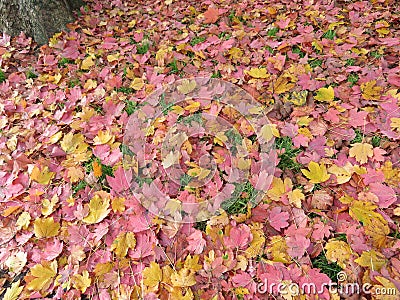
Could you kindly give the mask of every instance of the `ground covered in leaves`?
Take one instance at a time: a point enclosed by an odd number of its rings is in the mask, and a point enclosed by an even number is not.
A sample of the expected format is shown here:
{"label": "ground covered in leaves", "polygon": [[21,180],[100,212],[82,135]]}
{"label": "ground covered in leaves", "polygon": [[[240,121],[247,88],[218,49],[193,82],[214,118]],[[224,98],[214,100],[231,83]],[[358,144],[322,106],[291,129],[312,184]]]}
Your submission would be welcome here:
{"label": "ground covered in leaves", "polygon": [[[328,282],[368,284],[366,299],[399,299],[400,291],[400,199],[400,149],[398,145],[400,130],[399,6],[393,1],[245,1],[129,1],[108,1],[92,0],[82,9],[77,21],[69,26],[70,31],[57,34],[40,50],[24,35],[11,39],[7,36],[0,37],[0,267],[0,297],[10,300],[31,298],[74,299],[337,299],[350,296],[328,288]],[[271,185],[262,202],[253,208],[247,204],[254,188],[248,183],[233,191],[231,201],[224,212],[208,221],[186,224],[169,222],[148,213],[132,195],[123,177],[122,157],[128,150],[123,143],[124,129],[129,116],[140,110],[143,99],[158,87],[196,76],[217,78],[239,85],[266,107],[277,151],[276,168]],[[155,139],[174,115],[195,113],[200,106],[190,102],[186,107],[172,108],[148,136]],[[286,289],[291,284],[314,284],[319,292],[297,295]],[[237,142],[250,144],[257,153],[257,143],[244,134]],[[192,164],[185,179],[198,176],[202,169]],[[195,188],[187,188],[179,201],[196,196]],[[221,153],[216,153],[218,163],[226,164]],[[398,295],[383,295],[382,291],[388,291]],[[268,289],[259,288],[268,281]]]}

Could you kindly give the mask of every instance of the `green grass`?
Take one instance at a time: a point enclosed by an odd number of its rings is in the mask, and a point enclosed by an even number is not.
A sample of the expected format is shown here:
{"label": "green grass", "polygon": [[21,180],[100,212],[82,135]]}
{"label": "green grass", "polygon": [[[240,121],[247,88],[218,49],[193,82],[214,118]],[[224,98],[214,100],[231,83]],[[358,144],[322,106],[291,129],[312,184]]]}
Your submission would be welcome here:
{"label": "green grass", "polygon": [[363,134],[361,131],[362,130],[356,129],[355,132],[356,135],[354,139],[349,142],[352,144],[357,143],[361,143],[363,140],[364,135]]}
{"label": "green grass", "polygon": [[164,115],[167,115],[170,110],[171,110],[174,105],[174,103],[166,103],[165,100],[165,94],[163,94],[165,93],[161,94],[160,105],[162,109],[162,111]]}
{"label": "green grass", "polygon": [[292,52],[297,54],[302,58],[304,58],[306,54],[299,48],[301,47],[295,46],[292,47]]}
{"label": "green grass", "polygon": [[134,93],[135,90],[133,88],[127,87],[118,87],[120,88],[115,88],[115,91],[124,93],[125,94],[130,94]]}
{"label": "green grass", "polygon": [[373,57],[377,59],[381,58],[383,55],[384,54],[381,54],[377,51],[372,51],[369,53],[371,57]]}
{"label": "green grass", "polygon": [[38,77],[39,76],[32,71],[33,70],[28,70],[26,74],[26,78],[29,79],[34,79]]}
{"label": "green grass", "polygon": [[77,193],[81,190],[85,188],[88,184],[87,185],[86,181],[83,180],[78,183],[74,185],[72,185],[72,193],[74,197],[76,194]]}
{"label": "green grass", "polygon": [[325,32],[322,36],[322,38],[324,38],[332,40],[335,38],[336,34],[337,33],[333,30],[329,30]]}
{"label": "green grass", "polygon": [[64,67],[68,64],[73,64],[75,63],[74,60],[72,60],[64,57],[62,58],[58,61],[58,66],[59,68]]}
{"label": "green grass", "polygon": [[177,123],[182,123],[186,125],[191,125],[192,122],[199,123],[197,124],[203,125],[202,113],[195,113],[187,116],[179,116],[177,120]]}
{"label": "green grass", "polygon": [[333,262],[334,263],[329,263],[324,253],[322,251],[318,256],[312,259],[312,264],[313,268],[318,268],[320,269],[322,273],[326,274],[333,282],[337,282],[337,276],[340,271],[342,271],[342,269],[337,263]]}
{"label": "green grass", "polygon": [[277,33],[279,32],[279,28],[275,27],[274,27],[270,29],[269,29],[267,33],[267,36],[270,37],[276,37]]}
{"label": "green grass", "polygon": [[219,39],[229,40],[231,38],[231,34],[230,34],[226,32],[222,32],[218,34]]}
{"label": "green grass", "polygon": [[196,36],[195,38],[194,36],[190,42],[190,45],[193,46],[194,46],[205,41],[207,39],[204,37],[198,37]]}
{"label": "green grass", "polygon": [[320,59],[312,59],[314,60],[309,60],[309,64],[313,69],[317,67],[320,67],[322,65],[323,61]]}
{"label": "green grass", "polygon": [[181,188],[183,188],[187,186],[188,186],[188,185],[193,178],[189,175],[185,173],[186,174],[183,174],[180,178],[180,182]]}
{"label": "green grass", "polygon": [[222,76],[219,70],[218,71],[213,73],[211,77],[212,78],[222,78]]}
{"label": "green grass", "polygon": [[336,234],[338,235],[334,238],[339,241],[343,241],[347,243],[347,235],[343,233],[339,233],[341,234]]}
{"label": "green grass", "polygon": [[229,214],[232,215],[239,214],[247,212],[247,206],[249,202],[254,204],[257,194],[257,192],[248,180],[247,182],[239,184],[235,184],[235,189],[233,193],[231,198],[228,199],[221,203],[221,207]]}
{"label": "green grass", "polygon": [[281,137],[275,139],[275,147],[280,150],[285,149],[284,153],[283,153],[278,156],[280,160],[277,167],[284,171],[287,169],[292,170],[299,172],[302,165],[300,164],[295,160],[297,155],[301,152],[301,149],[297,148],[295,148],[292,141],[290,137]]}
{"label": "green grass", "polygon": [[126,104],[124,108],[124,109],[127,113],[129,117],[131,115],[138,109],[138,105],[137,102],[133,102],[133,101],[128,100],[124,103]]}
{"label": "green grass", "polygon": [[355,60],[354,58],[349,58],[350,59],[347,59],[345,64],[346,68],[348,66],[354,66],[356,61]]}
{"label": "green grass", "polygon": [[129,146],[124,144],[121,144],[120,147],[120,149],[123,155],[127,155],[132,156],[135,154],[129,149]]}
{"label": "green grass", "polygon": [[72,88],[79,85],[80,83],[79,79],[75,78],[73,79],[71,79],[68,83],[68,87],[71,88]]}
{"label": "green grass", "polygon": [[347,79],[347,81],[351,83],[351,86],[355,85],[358,81],[359,80],[359,76],[355,73],[350,73]]}
{"label": "green grass", "polygon": [[198,221],[200,222],[196,222],[194,226],[194,228],[204,232],[206,231],[207,221]]}
{"label": "green grass", "polygon": [[5,73],[1,70],[0,71],[0,83],[4,82],[6,79]]}
{"label": "green grass", "polygon": [[139,185],[141,187],[142,187],[144,183],[149,184],[154,180],[152,178],[136,177],[135,180]]}
{"label": "green grass", "polygon": [[148,52],[150,45],[148,42],[143,42],[140,44],[138,44],[136,48],[137,48],[137,53],[142,55]]}
{"label": "green grass", "polygon": [[382,139],[380,136],[375,135],[375,136],[372,137],[371,142],[372,146],[375,147],[379,147]]}
{"label": "green grass", "polygon": [[396,239],[400,239],[400,231],[398,227],[394,230],[395,231],[389,233],[388,236],[393,238]]}
{"label": "green grass", "polygon": [[179,73],[179,70],[177,66],[177,62],[174,58],[173,61],[168,64],[167,63],[167,67],[171,68],[171,71],[170,69],[169,74],[174,74]]}

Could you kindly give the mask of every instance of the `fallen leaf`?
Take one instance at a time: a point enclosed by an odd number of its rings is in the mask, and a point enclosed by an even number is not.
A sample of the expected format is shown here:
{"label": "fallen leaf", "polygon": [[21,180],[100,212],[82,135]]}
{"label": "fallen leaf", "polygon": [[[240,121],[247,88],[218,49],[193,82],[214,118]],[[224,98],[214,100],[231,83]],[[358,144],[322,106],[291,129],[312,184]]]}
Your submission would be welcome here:
{"label": "fallen leaf", "polygon": [[324,164],[319,164],[315,162],[311,161],[308,166],[309,170],[305,169],[301,169],[301,172],[309,179],[311,183],[317,184],[318,183],[322,183],[326,181],[330,178],[330,176],[327,172],[327,170]]}
{"label": "fallen leaf", "polygon": [[37,238],[45,238],[57,236],[59,232],[60,226],[60,224],[54,221],[53,217],[50,217],[46,218],[39,218],[34,221],[34,232]]}
{"label": "fallen leaf", "polygon": [[354,143],[349,152],[350,157],[355,157],[357,162],[361,163],[362,164],[366,163],[368,160],[368,158],[372,158],[374,154],[372,145],[371,145],[367,143]]}
{"label": "fallen leaf", "polygon": [[54,278],[57,274],[57,261],[55,260],[50,262],[46,261],[45,261],[41,264],[37,264],[30,269],[30,275],[34,277],[34,279],[27,283],[27,289],[36,291],[47,290],[51,284]]}

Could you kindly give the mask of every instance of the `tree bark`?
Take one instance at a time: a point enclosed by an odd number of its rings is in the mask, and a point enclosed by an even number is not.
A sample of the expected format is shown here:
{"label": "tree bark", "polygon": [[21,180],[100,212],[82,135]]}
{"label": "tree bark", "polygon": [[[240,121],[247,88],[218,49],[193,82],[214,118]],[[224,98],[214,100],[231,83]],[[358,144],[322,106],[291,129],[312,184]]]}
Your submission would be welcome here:
{"label": "tree bark", "polygon": [[78,9],[83,4],[83,0],[0,0],[0,33],[4,32],[12,36],[19,35],[22,30],[25,34],[32,37],[39,45],[46,44],[51,36],[55,33],[65,29],[66,24],[73,21],[73,16],[72,11]]}

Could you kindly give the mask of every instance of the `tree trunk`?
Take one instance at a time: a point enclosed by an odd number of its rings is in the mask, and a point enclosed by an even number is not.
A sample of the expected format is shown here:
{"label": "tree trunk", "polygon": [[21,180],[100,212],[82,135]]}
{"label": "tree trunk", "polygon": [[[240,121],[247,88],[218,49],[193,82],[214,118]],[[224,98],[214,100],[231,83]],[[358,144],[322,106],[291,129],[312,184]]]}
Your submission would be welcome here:
{"label": "tree trunk", "polygon": [[21,31],[32,37],[38,44],[46,44],[51,36],[55,33],[64,29],[66,24],[73,21],[72,10],[78,9],[83,4],[83,0],[0,0],[0,34],[4,32],[12,36],[19,35]]}

